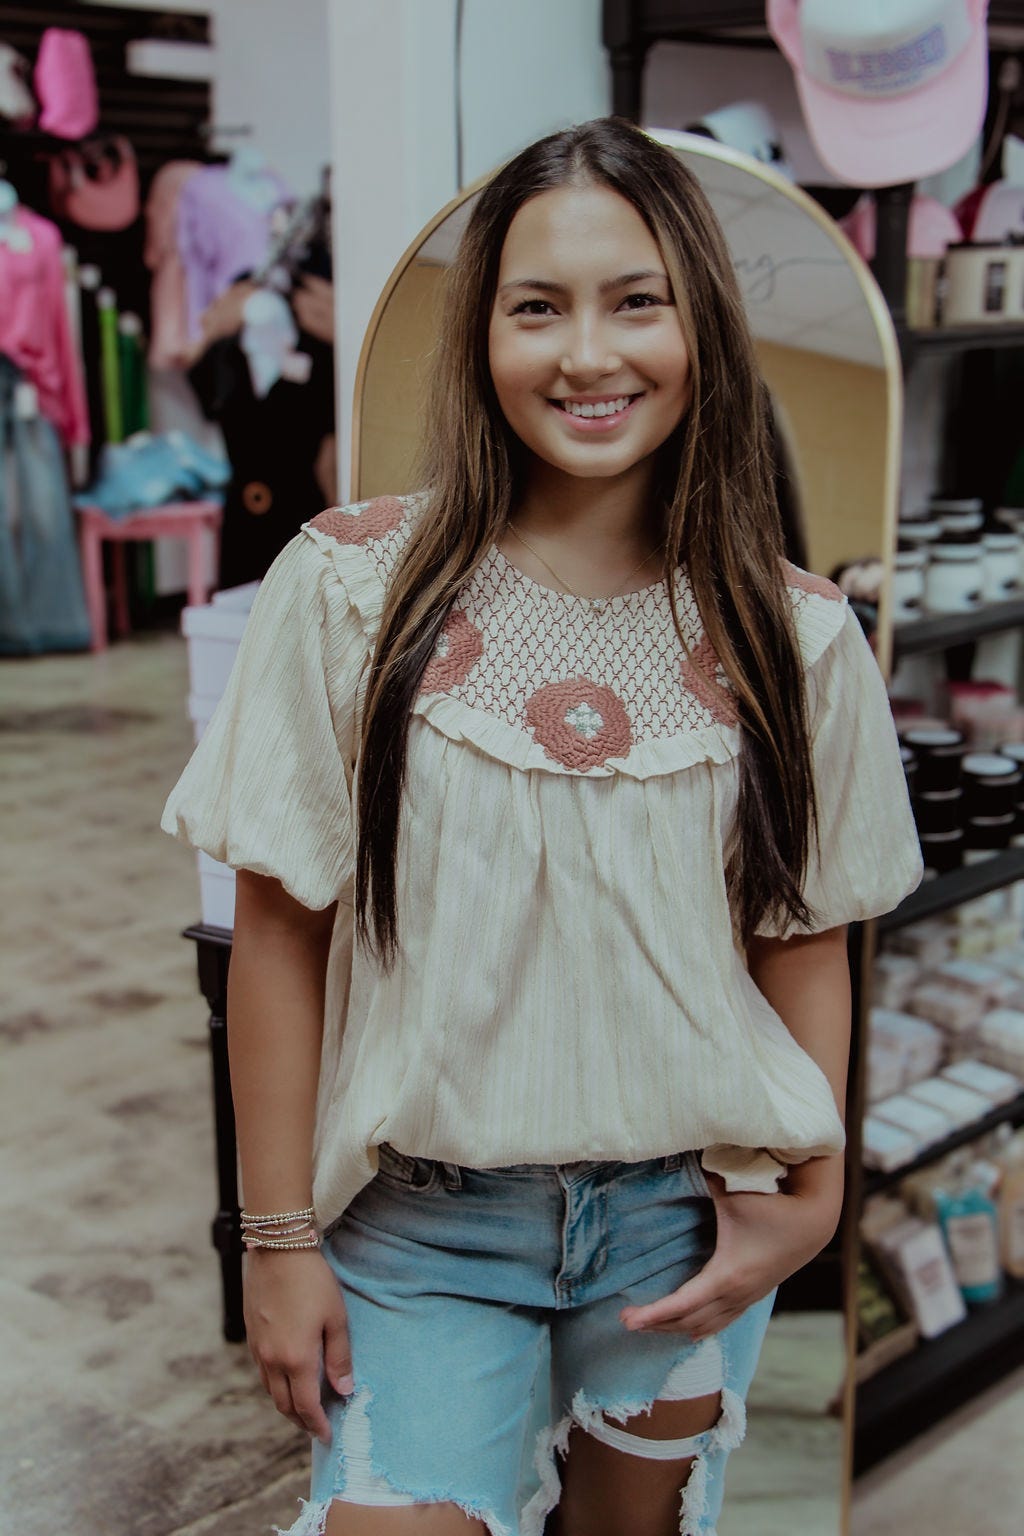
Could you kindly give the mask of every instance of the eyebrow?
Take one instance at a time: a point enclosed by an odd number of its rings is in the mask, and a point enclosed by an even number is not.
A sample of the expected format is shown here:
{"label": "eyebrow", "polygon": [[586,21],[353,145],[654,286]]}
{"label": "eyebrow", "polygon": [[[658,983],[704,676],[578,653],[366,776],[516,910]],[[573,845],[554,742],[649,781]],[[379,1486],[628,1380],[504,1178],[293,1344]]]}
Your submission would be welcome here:
{"label": "eyebrow", "polygon": [[[653,270],[640,270],[610,279],[606,279],[599,284],[599,292],[603,294],[642,280],[659,279],[668,283],[667,273]],[[508,282],[500,286],[499,293],[504,293],[512,289],[524,288],[559,294],[568,292],[567,286],[549,280],[537,278],[525,278]]]}

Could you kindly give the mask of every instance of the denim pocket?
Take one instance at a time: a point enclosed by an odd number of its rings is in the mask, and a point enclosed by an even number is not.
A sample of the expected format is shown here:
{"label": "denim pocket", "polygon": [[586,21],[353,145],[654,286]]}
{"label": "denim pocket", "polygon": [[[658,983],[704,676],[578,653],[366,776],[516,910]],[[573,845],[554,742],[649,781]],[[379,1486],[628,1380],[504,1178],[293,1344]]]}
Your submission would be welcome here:
{"label": "denim pocket", "polygon": [[383,1183],[406,1190],[415,1190],[421,1192],[429,1192],[440,1186],[443,1170],[441,1165],[430,1159],[401,1153],[387,1143],[382,1143],[378,1148],[378,1179]]}
{"label": "denim pocket", "polygon": [[690,1174],[696,1193],[711,1199],[711,1191],[701,1163],[701,1152],[697,1150],[688,1150],[684,1155],[686,1166]]}

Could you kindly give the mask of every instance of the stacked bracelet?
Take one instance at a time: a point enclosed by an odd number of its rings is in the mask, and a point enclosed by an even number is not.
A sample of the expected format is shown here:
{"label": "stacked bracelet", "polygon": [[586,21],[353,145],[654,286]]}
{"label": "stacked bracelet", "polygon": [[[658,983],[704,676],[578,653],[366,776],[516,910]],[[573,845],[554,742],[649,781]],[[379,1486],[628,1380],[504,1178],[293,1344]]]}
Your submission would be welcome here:
{"label": "stacked bracelet", "polygon": [[313,1206],[299,1210],[255,1216],[242,1211],[241,1220],[243,1242],[247,1249],[260,1248],[282,1250],[312,1249],[320,1246],[320,1238],[315,1225]]}

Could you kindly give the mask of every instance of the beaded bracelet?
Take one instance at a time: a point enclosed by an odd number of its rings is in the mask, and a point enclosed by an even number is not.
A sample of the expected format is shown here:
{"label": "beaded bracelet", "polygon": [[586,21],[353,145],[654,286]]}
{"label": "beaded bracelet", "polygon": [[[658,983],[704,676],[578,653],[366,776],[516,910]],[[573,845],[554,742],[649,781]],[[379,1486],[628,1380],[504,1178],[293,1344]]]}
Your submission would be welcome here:
{"label": "beaded bracelet", "polygon": [[242,1210],[241,1219],[243,1243],[247,1250],[259,1248],[282,1250],[312,1249],[320,1247],[320,1239],[314,1223],[314,1210],[311,1205],[303,1209],[256,1216]]}

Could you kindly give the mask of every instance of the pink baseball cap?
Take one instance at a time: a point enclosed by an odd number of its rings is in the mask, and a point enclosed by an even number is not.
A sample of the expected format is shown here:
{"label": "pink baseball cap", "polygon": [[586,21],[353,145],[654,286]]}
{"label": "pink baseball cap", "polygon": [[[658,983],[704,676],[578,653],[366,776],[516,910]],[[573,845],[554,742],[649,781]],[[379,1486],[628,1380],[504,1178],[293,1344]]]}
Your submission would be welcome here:
{"label": "pink baseball cap", "polygon": [[792,66],[808,130],[823,164],[852,186],[874,187],[912,181],[948,168],[965,153],[981,128],[986,104],[988,68],[986,21],[988,0],[767,0],[768,29]]}

